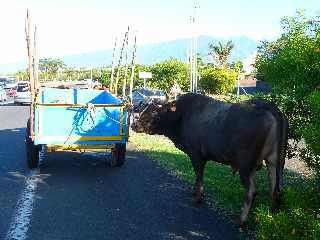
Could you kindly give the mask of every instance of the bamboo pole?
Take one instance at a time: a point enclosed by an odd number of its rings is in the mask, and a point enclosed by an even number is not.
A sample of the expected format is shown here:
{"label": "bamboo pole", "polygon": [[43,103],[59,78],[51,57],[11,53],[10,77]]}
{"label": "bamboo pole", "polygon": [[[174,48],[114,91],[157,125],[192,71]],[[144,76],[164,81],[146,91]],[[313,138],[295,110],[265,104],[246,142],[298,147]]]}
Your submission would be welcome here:
{"label": "bamboo pole", "polygon": [[126,33],[125,34],[122,46],[120,52],[120,54],[118,64],[117,74],[116,79],[115,86],[115,90],[114,92],[117,97],[118,88],[118,84],[120,75],[121,66],[122,62],[123,50],[126,42],[127,36],[128,38],[129,27],[128,25],[128,29]]}
{"label": "bamboo pole", "polygon": [[134,44],[134,48],[132,58],[131,67],[131,71],[130,88],[130,101],[132,105],[132,99],[133,83],[134,77],[135,63],[136,59],[137,43],[137,33],[135,36]]}
{"label": "bamboo pole", "polygon": [[123,83],[123,87],[122,91],[123,99],[125,98],[126,94],[127,76],[128,78],[128,54],[129,46],[128,48],[129,38],[129,31],[127,36],[126,43],[126,47],[125,62],[125,74]]}
{"label": "bamboo pole", "polygon": [[30,114],[30,131],[29,135],[32,140],[34,140],[34,116],[33,112],[34,108],[34,95],[35,97],[34,88],[34,78],[33,63],[32,48],[30,36],[30,31],[31,23],[29,10],[27,10],[27,15],[25,21],[25,30],[27,46],[28,56],[28,65],[29,79],[31,91],[31,95]]}
{"label": "bamboo pole", "polygon": [[115,62],[116,55],[117,45],[117,39],[116,37],[113,51],[112,60],[112,67],[110,80],[110,84],[109,86],[110,92],[113,92],[113,86],[114,78]]}
{"label": "bamboo pole", "polygon": [[36,46],[37,36],[37,27],[35,27],[34,32],[34,40],[33,57],[33,64],[34,80],[34,84],[35,94],[37,93],[38,89],[39,85],[38,87],[39,82],[38,77],[39,79],[38,70],[38,63],[37,50]]}

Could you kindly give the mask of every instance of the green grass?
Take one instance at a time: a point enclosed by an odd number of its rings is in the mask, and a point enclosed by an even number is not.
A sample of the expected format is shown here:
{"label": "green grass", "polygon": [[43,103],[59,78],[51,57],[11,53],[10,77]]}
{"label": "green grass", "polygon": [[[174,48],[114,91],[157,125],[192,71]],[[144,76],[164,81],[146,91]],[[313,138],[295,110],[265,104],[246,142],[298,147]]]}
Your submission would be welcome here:
{"label": "green grass", "polygon": [[[204,179],[204,184],[206,200],[212,202],[230,218],[240,215],[242,202],[244,197],[244,189],[240,181],[238,174],[233,175],[229,166],[223,165],[211,161],[206,164]],[[176,148],[171,141],[166,138],[160,136],[141,134],[132,133],[129,141],[136,145],[139,150],[144,152],[148,155],[162,167],[172,174],[183,180],[188,182],[193,186],[195,178],[190,159],[182,152]],[[257,174],[256,180],[257,192],[258,194],[249,214],[248,219],[249,229],[255,230],[256,224],[256,218],[258,217],[263,220],[258,227],[258,233],[264,231],[259,235],[264,236],[269,233],[265,233],[266,218],[272,221],[278,221],[279,216],[270,214],[268,210],[270,203],[268,179],[266,169],[263,167]],[[288,197],[289,201],[293,201],[304,194],[304,189],[308,188],[314,184],[314,179],[304,179],[300,174],[289,171],[285,171],[284,177],[286,186],[295,191],[296,197]],[[285,216],[290,216],[290,212],[292,211],[292,207],[284,209]],[[282,217],[284,224],[287,220]],[[301,206],[297,206],[299,209]]]}

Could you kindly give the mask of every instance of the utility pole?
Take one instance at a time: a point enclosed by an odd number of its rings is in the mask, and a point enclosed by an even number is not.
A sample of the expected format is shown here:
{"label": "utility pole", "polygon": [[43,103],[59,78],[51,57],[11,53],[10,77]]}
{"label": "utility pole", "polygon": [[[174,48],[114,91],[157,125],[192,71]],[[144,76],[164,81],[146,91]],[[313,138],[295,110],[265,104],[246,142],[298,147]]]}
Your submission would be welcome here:
{"label": "utility pole", "polygon": [[196,0],[195,2],[193,16],[190,16],[190,22],[192,35],[190,41],[190,53],[189,57],[190,75],[190,92],[197,92],[197,87],[198,75],[197,66],[198,42],[197,36],[196,19],[198,5]]}
{"label": "utility pole", "polygon": [[[194,56],[193,51],[193,39],[191,35],[190,41],[189,58],[190,75],[190,92],[193,92],[193,54]],[[192,26],[192,21],[193,17],[191,15],[190,17],[190,26]]]}

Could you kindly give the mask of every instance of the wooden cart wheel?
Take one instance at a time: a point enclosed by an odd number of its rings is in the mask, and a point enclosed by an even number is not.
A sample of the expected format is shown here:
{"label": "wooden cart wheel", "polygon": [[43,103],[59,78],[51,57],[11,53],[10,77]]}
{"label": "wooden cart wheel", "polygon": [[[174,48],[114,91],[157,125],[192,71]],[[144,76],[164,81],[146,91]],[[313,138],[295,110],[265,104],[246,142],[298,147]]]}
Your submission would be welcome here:
{"label": "wooden cart wheel", "polygon": [[127,145],[122,143],[120,144],[116,144],[115,148],[112,151],[112,158],[110,164],[113,167],[119,167],[123,165],[125,161],[126,146]]}
{"label": "wooden cart wheel", "polygon": [[29,137],[30,129],[30,121],[28,120],[26,132],[25,141],[26,152],[27,162],[28,167],[31,169],[37,168],[39,164],[39,156],[40,146],[35,145],[31,138]]}

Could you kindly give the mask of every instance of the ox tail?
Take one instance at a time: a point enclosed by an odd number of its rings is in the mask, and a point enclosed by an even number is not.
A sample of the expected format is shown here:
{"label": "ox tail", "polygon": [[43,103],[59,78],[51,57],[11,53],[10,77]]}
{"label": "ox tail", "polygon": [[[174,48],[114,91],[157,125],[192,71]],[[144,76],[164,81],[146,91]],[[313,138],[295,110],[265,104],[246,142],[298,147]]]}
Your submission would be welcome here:
{"label": "ox tail", "polygon": [[272,194],[274,208],[277,208],[280,198],[280,193],[282,189],[283,183],[283,172],[285,161],[287,147],[288,133],[288,123],[287,119],[284,114],[282,114],[278,107],[273,103],[268,101],[257,99],[253,99],[246,102],[250,105],[258,109],[266,110],[272,114],[277,121],[277,148],[276,171],[276,179],[275,187]]}
{"label": "ox tail", "polygon": [[281,113],[279,109],[275,106],[275,109],[277,114],[275,115],[274,115],[278,121],[277,122],[278,144],[277,150],[278,152],[277,156],[276,173],[276,185],[272,196],[273,198],[273,209],[276,210],[279,206],[279,204],[281,200],[281,193],[283,186],[283,173],[285,162],[287,146],[288,136],[288,123],[287,119],[284,114]]}

